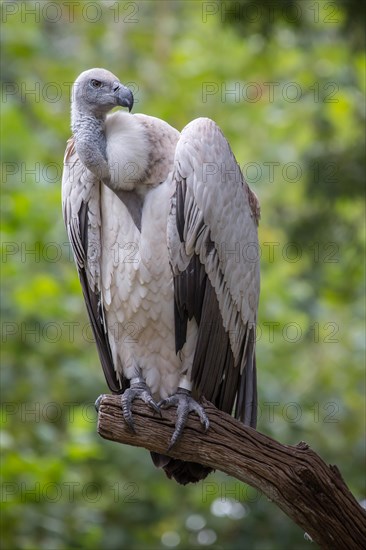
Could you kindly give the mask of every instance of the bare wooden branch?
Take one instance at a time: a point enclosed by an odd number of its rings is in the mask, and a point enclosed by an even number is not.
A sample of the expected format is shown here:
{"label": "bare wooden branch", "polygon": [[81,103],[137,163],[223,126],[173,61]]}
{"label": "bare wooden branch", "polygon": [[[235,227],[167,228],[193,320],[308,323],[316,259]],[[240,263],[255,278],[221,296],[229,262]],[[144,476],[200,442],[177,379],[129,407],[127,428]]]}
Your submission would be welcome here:
{"label": "bare wooden branch", "polygon": [[210,421],[210,429],[204,434],[198,419],[191,414],[180,442],[167,454],[167,448],[174,429],[175,409],[163,410],[161,418],[140,400],[133,403],[133,415],[136,433],[131,432],[124,421],[121,410],[120,395],[103,395],[100,402],[98,425],[98,432],[104,438],[124,444],[136,446],[184,460],[197,462],[221,471],[260,490],[274,502],[317,543],[324,549],[366,549],[366,513],[349,490],[336,466],[328,466],[304,441],[295,446],[284,445],[261,433],[244,425],[205,400],[204,405]]}

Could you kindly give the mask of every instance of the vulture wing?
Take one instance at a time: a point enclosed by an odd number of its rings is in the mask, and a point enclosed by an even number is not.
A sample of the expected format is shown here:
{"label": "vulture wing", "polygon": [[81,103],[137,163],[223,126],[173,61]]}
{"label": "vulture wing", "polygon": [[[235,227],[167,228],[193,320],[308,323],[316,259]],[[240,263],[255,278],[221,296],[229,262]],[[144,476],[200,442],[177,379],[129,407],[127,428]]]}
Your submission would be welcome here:
{"label": "vulture wing", "polygon": [[101,298],[100,281],[101,229],[100,200],[100,183],[95,181],[95,176],[83,166],[76,152],[72,137],[68,142],[64,160],[64,168],[62,186],[62,200],[64,220],[76,263],[86,305],[101,362],[106,380],[111,391],[120,394],[128,386],[128,382],[124,379],[120,382],[115,371],[108,336],[104,310]]}
{"label": "vulture wing", "polygon": [[225,412],[232,413],[247,424],[256,427],[256,395],[255,328],[259,293],[259,257],[257,227],[259,215],[259,206],[255,195],[246,184],[228,143],[218,126],[212,120],[201,118],[193,121],[184,128],[176,149],[173,177],[176,187],[168,222],[168,241],[174,277],[176,350],[180,351],[185,343],[188,321],[194,318],[198,326],[198,336],[192,371],[193,388]]}

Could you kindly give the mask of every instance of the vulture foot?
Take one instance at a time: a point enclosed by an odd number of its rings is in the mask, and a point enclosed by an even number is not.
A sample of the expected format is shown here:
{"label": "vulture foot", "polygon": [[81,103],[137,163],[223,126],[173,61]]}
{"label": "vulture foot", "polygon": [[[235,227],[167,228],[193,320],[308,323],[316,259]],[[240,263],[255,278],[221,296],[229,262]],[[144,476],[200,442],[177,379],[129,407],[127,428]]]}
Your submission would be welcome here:
{"label": "vulture foot", "polygon": [[122,405],[122,410],[124,418],[131,431],[135,432],[132,415],[132,402],[136,399],[140,399],[150,406],[151,408],[161,416],[160,410],[158,406],[155,402],[151,394],[150,390],[143,379],[139,377],[131,380],[130,388],[125,390],[121,397]]}
{"label": "vulture foot", "polygon": [[209,429],[209,421],[204,409],[196,400],[191,397],[189,390],[182,388],[178,388],[177,392],[173,395],[159,402],[157,405],[163,409],[169,408],[173,406],[177,406],[177,420],[175,426],[175,430],[171,439],[168,449],[169,452],[182,435],[187,419],[190,412],[195,412],[199,417],[205,432]]}

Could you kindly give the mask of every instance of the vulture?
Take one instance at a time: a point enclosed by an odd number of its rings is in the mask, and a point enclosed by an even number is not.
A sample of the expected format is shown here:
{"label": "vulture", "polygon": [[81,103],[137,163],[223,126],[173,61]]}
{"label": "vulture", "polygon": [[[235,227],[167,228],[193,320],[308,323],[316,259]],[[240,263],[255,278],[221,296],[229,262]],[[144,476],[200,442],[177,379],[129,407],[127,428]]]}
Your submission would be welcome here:
{"label": "vulture", "polygon": [[[194,119],[180,133],[163,120],[143,114],[131,114],[133,95],[110,71],[94,68],[80,73],[72,88],[71,113],[72,136],[67,143],[62,182],[63,215],[105,378],[111,391],[121,395],[121,405],[125,422],[134,430],[131,408],[134,399],[141,399],[159,413],[161,408],[176,407],[176,426],[167,452],[181,437],[189,413],[196,413],[206,431],[210,423],[200,402],[201,396],[249,426],[256,427],[257,403],[255,345],[255,331],[259,292],[259,255],[257,226],[260,212],[257,198],[245,181],[228,143],[219,127],[209,118]],[[202,465],[173,458],[163,454],[151,453],[154,464],[164,469],[168,477],[182,484],[203,480],[212,470]],[[116,106],[127,107],[109,113]]]}

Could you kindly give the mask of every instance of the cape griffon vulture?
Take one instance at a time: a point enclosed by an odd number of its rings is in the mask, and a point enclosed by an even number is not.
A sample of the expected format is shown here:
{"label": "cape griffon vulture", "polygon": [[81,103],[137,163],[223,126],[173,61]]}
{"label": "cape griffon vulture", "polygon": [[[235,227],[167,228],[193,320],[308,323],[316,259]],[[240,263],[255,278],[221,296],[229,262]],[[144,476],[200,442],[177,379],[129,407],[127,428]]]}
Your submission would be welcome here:
{"label": "cape griffon vulture", "polygon": [[[121,404],[125,421],[133,429],[131,406],[134,399],[142,399],[154,409],[177,406],[177,423],[170,447],[181,437],[188,413],[197,413],[205,430],[209,423],[203,408],[197,401],[202,396],[250,426],[256,426],[256,407],[255,325],[259,293],[259,274],[257,228],[259,209],[257,198],[245,182],[228,143],[218,126],[210,119],[200,118],[189,123],[181,133],[160,119],[142,114],[130,114],[133,104],[133,94],[110,71],[95,68],[84,72],[77,78],[72,91],[72,136],[66,148],[62,188],[63,214],[105,377],[111,392],[122,393]],[[210,469],[198,464],[185,462],[152,453],[154,463],[164,468],[168,476],[183,484],[205,478]],[[108,115],[115,106],[127,107],[129,112],[120,110]]]}

